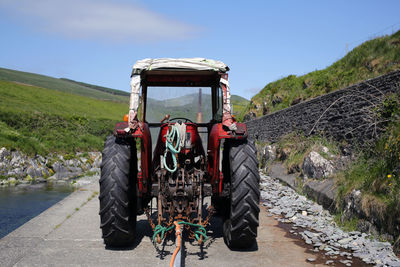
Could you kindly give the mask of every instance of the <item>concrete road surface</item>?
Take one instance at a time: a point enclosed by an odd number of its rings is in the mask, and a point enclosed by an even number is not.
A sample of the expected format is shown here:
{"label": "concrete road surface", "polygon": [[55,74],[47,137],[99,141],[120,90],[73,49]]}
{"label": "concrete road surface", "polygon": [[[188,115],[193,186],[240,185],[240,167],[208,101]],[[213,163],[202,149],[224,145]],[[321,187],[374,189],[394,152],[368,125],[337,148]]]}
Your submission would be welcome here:
{"label": "concrete road surface", "polygon": [[[98,183],[93,183],[77,191],[0,240],[0,266],[114,266],[168,266],[175,246],[171,240],[163,247],[156,248],[151,241],[152,231],[145,216],[139,216],[137,226],[137,242],[131,247],[119,250],[107,249],[103,243],[99,226],[99,202],[96,194],[99,190]],[[287,232],[279,227],[277,221],[267,216],[267,212],[262,208],[260,215],[260,224],[256,247],[249,251],[232,251],[227,248],[222,237],[222,222],[218,218],[212,219],[212,225],[208,227],[210,238],[202,249],[198,246],[185,241],[184,262],[185,266],[292,266],[308,266],[312,264],[307,262],[307,258],[316,258],[307,249],[296,244],[297,240],[288,237]]]}

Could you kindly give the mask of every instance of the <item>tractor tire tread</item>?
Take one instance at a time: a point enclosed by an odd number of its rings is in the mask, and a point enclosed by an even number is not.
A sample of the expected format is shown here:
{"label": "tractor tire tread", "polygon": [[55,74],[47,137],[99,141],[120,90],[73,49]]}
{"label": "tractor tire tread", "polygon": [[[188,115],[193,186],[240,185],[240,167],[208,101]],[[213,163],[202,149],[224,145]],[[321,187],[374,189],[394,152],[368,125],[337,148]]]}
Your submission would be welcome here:
{"label": "tractor tire tread", "polygon": [[136,153],[128,143],[125,143],[113,136],[109,136],[106,140],[102,156],[100,186],[100,192],[99,196],[100,204],[100,209],[99,213],[101,221],[100,226],[102,230],[102,235],[105,245],[112,247],[117,247],[126,246],[132,243],[135,237],[136,219],[136,210],[132,208],[134,204],[135,193],[133,181],[135,181],[131,176],[132,172],[131,168],[135,163],[131,164],[131,153]]}
{"label": "tractor tire tread", "polygon": [[243,141],[236,141],[231,143],[229,154],[231,186],[231,196],[229,217],[224,224],[224,238],[227,245],[233,249],[248,249],[255,243],[257,235],[257,229],[259,225],[259,204],[260,196],[259,183],[260,179],[258,171],[258,162],[256,149],[253,143],[248,140]]}

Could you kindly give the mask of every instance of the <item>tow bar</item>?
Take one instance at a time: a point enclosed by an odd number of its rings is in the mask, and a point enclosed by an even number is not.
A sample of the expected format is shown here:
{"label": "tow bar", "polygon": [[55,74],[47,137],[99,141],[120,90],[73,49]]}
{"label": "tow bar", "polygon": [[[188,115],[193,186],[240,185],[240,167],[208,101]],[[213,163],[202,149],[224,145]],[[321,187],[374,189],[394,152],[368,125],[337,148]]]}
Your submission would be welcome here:
{"label": "tow bar", "polygon": [[175,242],[177,246],[171,258],[170,267],[180,267],[181,265],[182,255],[181,251],[183,246],[183,240],[182,235],[183,229],[188,228],[186,229],[190,230],[189,239],[193,240],[197,240],[198,244],[202,244],[204,242],[208,239],[207,235],[207,231],[205,227],[209,224],[210,219],[214,213],[214,208],[211,206],[207,208],[208,215],[205,220],[201,220],[198,224],[180,220],[174,221],[172,224],[172,221],[166,225],[159,224],[156,226],[151,218],[149,209],[145,209],[145,213],[152,229],[153,229],[153,233],[152,240],[155,246],[156,243],[160,244],[164,239],[168,233],[172,232],[174,228],[176,237]]}

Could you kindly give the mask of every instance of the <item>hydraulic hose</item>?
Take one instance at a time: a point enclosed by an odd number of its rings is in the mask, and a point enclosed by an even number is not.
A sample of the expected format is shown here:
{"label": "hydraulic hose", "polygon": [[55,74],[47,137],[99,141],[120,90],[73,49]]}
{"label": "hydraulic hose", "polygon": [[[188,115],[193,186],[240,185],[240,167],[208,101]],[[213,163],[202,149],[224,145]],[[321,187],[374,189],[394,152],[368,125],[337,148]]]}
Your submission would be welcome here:
{"label": "hydraulic hose", "polygon": [[[164,153],[163,162],[165,167],[168,171],[172,173],[176,171],[177,169],[177,163],[176,154],[180,153],[181,148],[180,143],[180,136],[179,129],[174,125],[173,124],[169,130],[169,127],[166,136],[165,134],[166,140],[166,149]],[[173,162],[173,167],[171,170],[168,166],[166,161],[168,152],[170,152]],[[176,138],[175,145],[173,144]]]}

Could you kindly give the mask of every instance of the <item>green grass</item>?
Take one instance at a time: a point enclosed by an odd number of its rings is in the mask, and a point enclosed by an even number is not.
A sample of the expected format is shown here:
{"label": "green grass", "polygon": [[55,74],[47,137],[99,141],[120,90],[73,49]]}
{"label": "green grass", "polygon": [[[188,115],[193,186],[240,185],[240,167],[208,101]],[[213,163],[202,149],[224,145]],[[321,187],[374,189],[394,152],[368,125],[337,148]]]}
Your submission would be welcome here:
{"label": "green grass", "polygon": [[317,151],[319,154],[329,160],[329,155],[322,150],[322,147],[327,147],[331,155],[339,155],[339,146],[340,144],[335,141],[329,139],[325,137],[316,135],[307,137],[302,134],[298,133],[292,133],[287,135],[280,139],[277,143],[277,150],[278,156],[279,156],[285,153],[286,157],[283,162],[289,172],[300,172],[301,168],[303,162],[305,157],[312,151]]}
{"label": "green grass", "polygon": [[127,104],[110,101],[102,101],[69,93],[66,93],[38,87],[22,85],[9,82],[0,81],[1,106],[0,107],[2,111],[6,110],[16,113],[28,113],[41,114],[46,113],[61,116],[69,116],[78,121],[85,121],[85,118],[98,118],[111,119],[122,118],[121,114],[127,111]]}
{"label": "green grass", "polygon": [[[0,137],[0,146],[4,146],[10,149],[17,149],[29,154],[38,154],[45,155],[51,152],[58,152],[67,153],[66,157],[72,157],[77,152],[102,150],[104,137],[111,133],[116,122],[122,120],[123,114],[127,113],[128,107],[127,102],[121,102],[100,100],[70,93],[12,82],[0,81]],[[164,101],[149,101],[148,110],[148,119],[159,121],[166,114],[171,112],[195,120],[197,109],[192,107],[197,100],[192,103],[182,106],[172,106],[161,109],[164,105]],[[204,111],[211,109],[211,100],[209,95],[204,95],[203,107]]]}
{"label": "green grass", "polygon": [[[76,152],[95,151],[101,150],[105,136],[111,133],[116,122],[121,120],[123,116],[128,110],[129,93],[112,89],[66,79],[58,79],[42,75],[0,68],[0,129],[0,145],[12,149],[16,149],[31,155],[37,154],[45,155],[51,152],[63,153],[67,159],[74,157]],[[147,120],[155,122],[159,121],[167,114],[172,114],[176,117],[186,117],[195,121],[197,112],[197,95],[188,95],[179,98],[162,101],[148,99]],[[232,101],[234,111],[243,109],[249,101],[233,94]],[[211,96],[203,93],[203,113],[211,113]],[[187,103],[183,105],[173,105],[182,102]]]}
{"label": "green grass", "polygon": [[[353,154],[356,155],[346,169],[334,174],[333,178],[338,191],[336,206],[339,214],[346,203],[346,197],[354,190],[359,190],[362,192],[361,207],[363,213],[368,217],[373,218],[385,229],[392,232],[396,236],[400,236],[400,231],[392,228],[400,223],[400,103],[400,94],[392,94],[387,96],[381,105],[375,109],[376,115],[378,121],[386,121],[384,131],[376,141],[359,147],[353,147]],[[296,133],[291,133],[280,140],[277,144],[277,149],[278,157],[284,153],[287,156],[283,163],[287,168],[289,172],[295,172],[299,170],[306,155],[312,150],[319,152],[321,155],[329,159],[329,155],[321,150],[322,146],[328,147],[330,153],[336,156],[340,155],[340,145],[346,145],[322,137],[316,136],[305,137],[304,135]],[[340,223],[345,229],[355,229],[357,225],[358,219],[353,217],[350,221],[344,221]],[[341,213],[336,216],[341,219]]]}
{"label": "green grass", "polygon": [[[128,102],[130,98],[126,95],[123,95],[123,91],[116,90],[108,88],[76,82],[71,80],[63,79],[59,79],[43,75],[25,72],[2,68],[0,68],[0,80],[7,81],[12,81],[23,84],[36,86],[49,89],[57,90],[63,92],[71,93],[83,96],[104,100],[109,100],[123,102]],[[129,87],[129,77],[127,80],[127,90]]]}
{"label": "green grass", "polygon": [[[57,90],[60,91],[79,95],[104,100],[110,100],[120,102],[128,102],[130,93],[123,91],[104,87],[81,82],[80,82],[65,78],[55,78],[43,75],[13,70],[4,68],[0,68],[0,81],[10,81],[27,85],[32,85],[44,88]],[[249,101],[246,99],[236,95],[232,95],[231,100],[233,107],[234,115],[239,115],[246,107]],[[209,106],[211,110],[211,99],[204,99],[203,104],[203,110]],[[182,115],[188,110],[192,111],[194,106],[189,106],[186,110],[182,110]],[[166,114],[161,115],[156,112],[155,111],[158,121]],[[129,87],[129,79],[127,79],[127,90]],[[195,120],[196,115],[190,117]],[[204,93],[203,96],[208,97]],[[209,103],[205,102],[209,100]]]}
{"label": "green grass", "polygon": [[[335,218],[336,222],[346,230],[356,230],[359,219],[355,217],[345,220],[341,213],[343,208],[346,204],[346,199],[353,190],[361,190],[361,212],[396,237],[400,237],[400,231],[395,226],[400,224],[400,94],[386,95],[382,104],[374,109],[378,121],[385,121],[384,131],[376,141],[370,143],[366,143],[359,147],[353,147],[353,157],[347,168],[334,174],[335,185],[338,191],[336,207],[338,212]],[[305,136],[296,132],[285,136],[276,144],[278,157],[285,153],[286,157],[283,162],[289,172],[295,172],[299,170],[307,154],[311,151],[316,151],[329,160],[330,154],[340,156],[340,146],[345,145],[320,136]],[[322,146],[329,148],[329,153],[323,153]]]}
{"label": "green grass", "polygon": [[340,196],[343,197],[354,189],[359,189],[387,203],[394,206],[400,203],[400,111],[400,94],[394,94],[388,96],[379,109],[377,110],[380,120],[387,120],[386,131],[374,144],[363,149],[361,154],[358,160],[354,162],[350,168],[338,176],[338,180]]}
{"label": "green grass", "polygon": [[113,95],[128,96],[129,98],[130,94],[131,93],[124,91],[118,90],[100,86],[90,84],[76,81],[70,79],[64,78],[60,78],[60,80],[66,81],[72,83],[73,83],[86,87],[94,89],[100,91],[108,93]]}
{"label": "green grass", "polygon": [[116,122],[120,120],[127,110],[127,104],[110,101],[99,100],[73,94],[32,86],[23,85],[10,82],[0,81],[0,135],[0,146],[4,146],[10,149],[17,149],[29,154],[38,154],[45,155],[51,152],[73,153],[81,151],[101,150],[106,135],[110,134]]}
{"label": "green grass", "polygon": [[359,220],[357,217],[354,217],[348,220],[343,220],[343,217],[341,213],[338,213],[334,215],[334,220],[336,223],[338,225],[343,229],[348,232],[355,231],[357,230],[357,227]]}
{"label": "green grass", "polygon": [[299,101],[303,101],[337,90],[373,77],[385,74],[400,68],[400,30],[393,35],[380,37],[366,42],[355,48],[344,57],[323,70],[317,70],[301,76],[290,75],[284,78],[268,84],[256,95],[252,98],[249,104],[239,117],[241,119],[246,113],[253,112],[258,116],[263,115],[263,103],[266,103],[265,108],[269,113],[286,108]]}
{"label": "green grass", "polygon": [[240,116],[240,114],[242,114],[246,108],[249,102],[250,101],[242,97],[235,95],[231,95],[231,103],[233,107],[233,115],[239,118]]}

